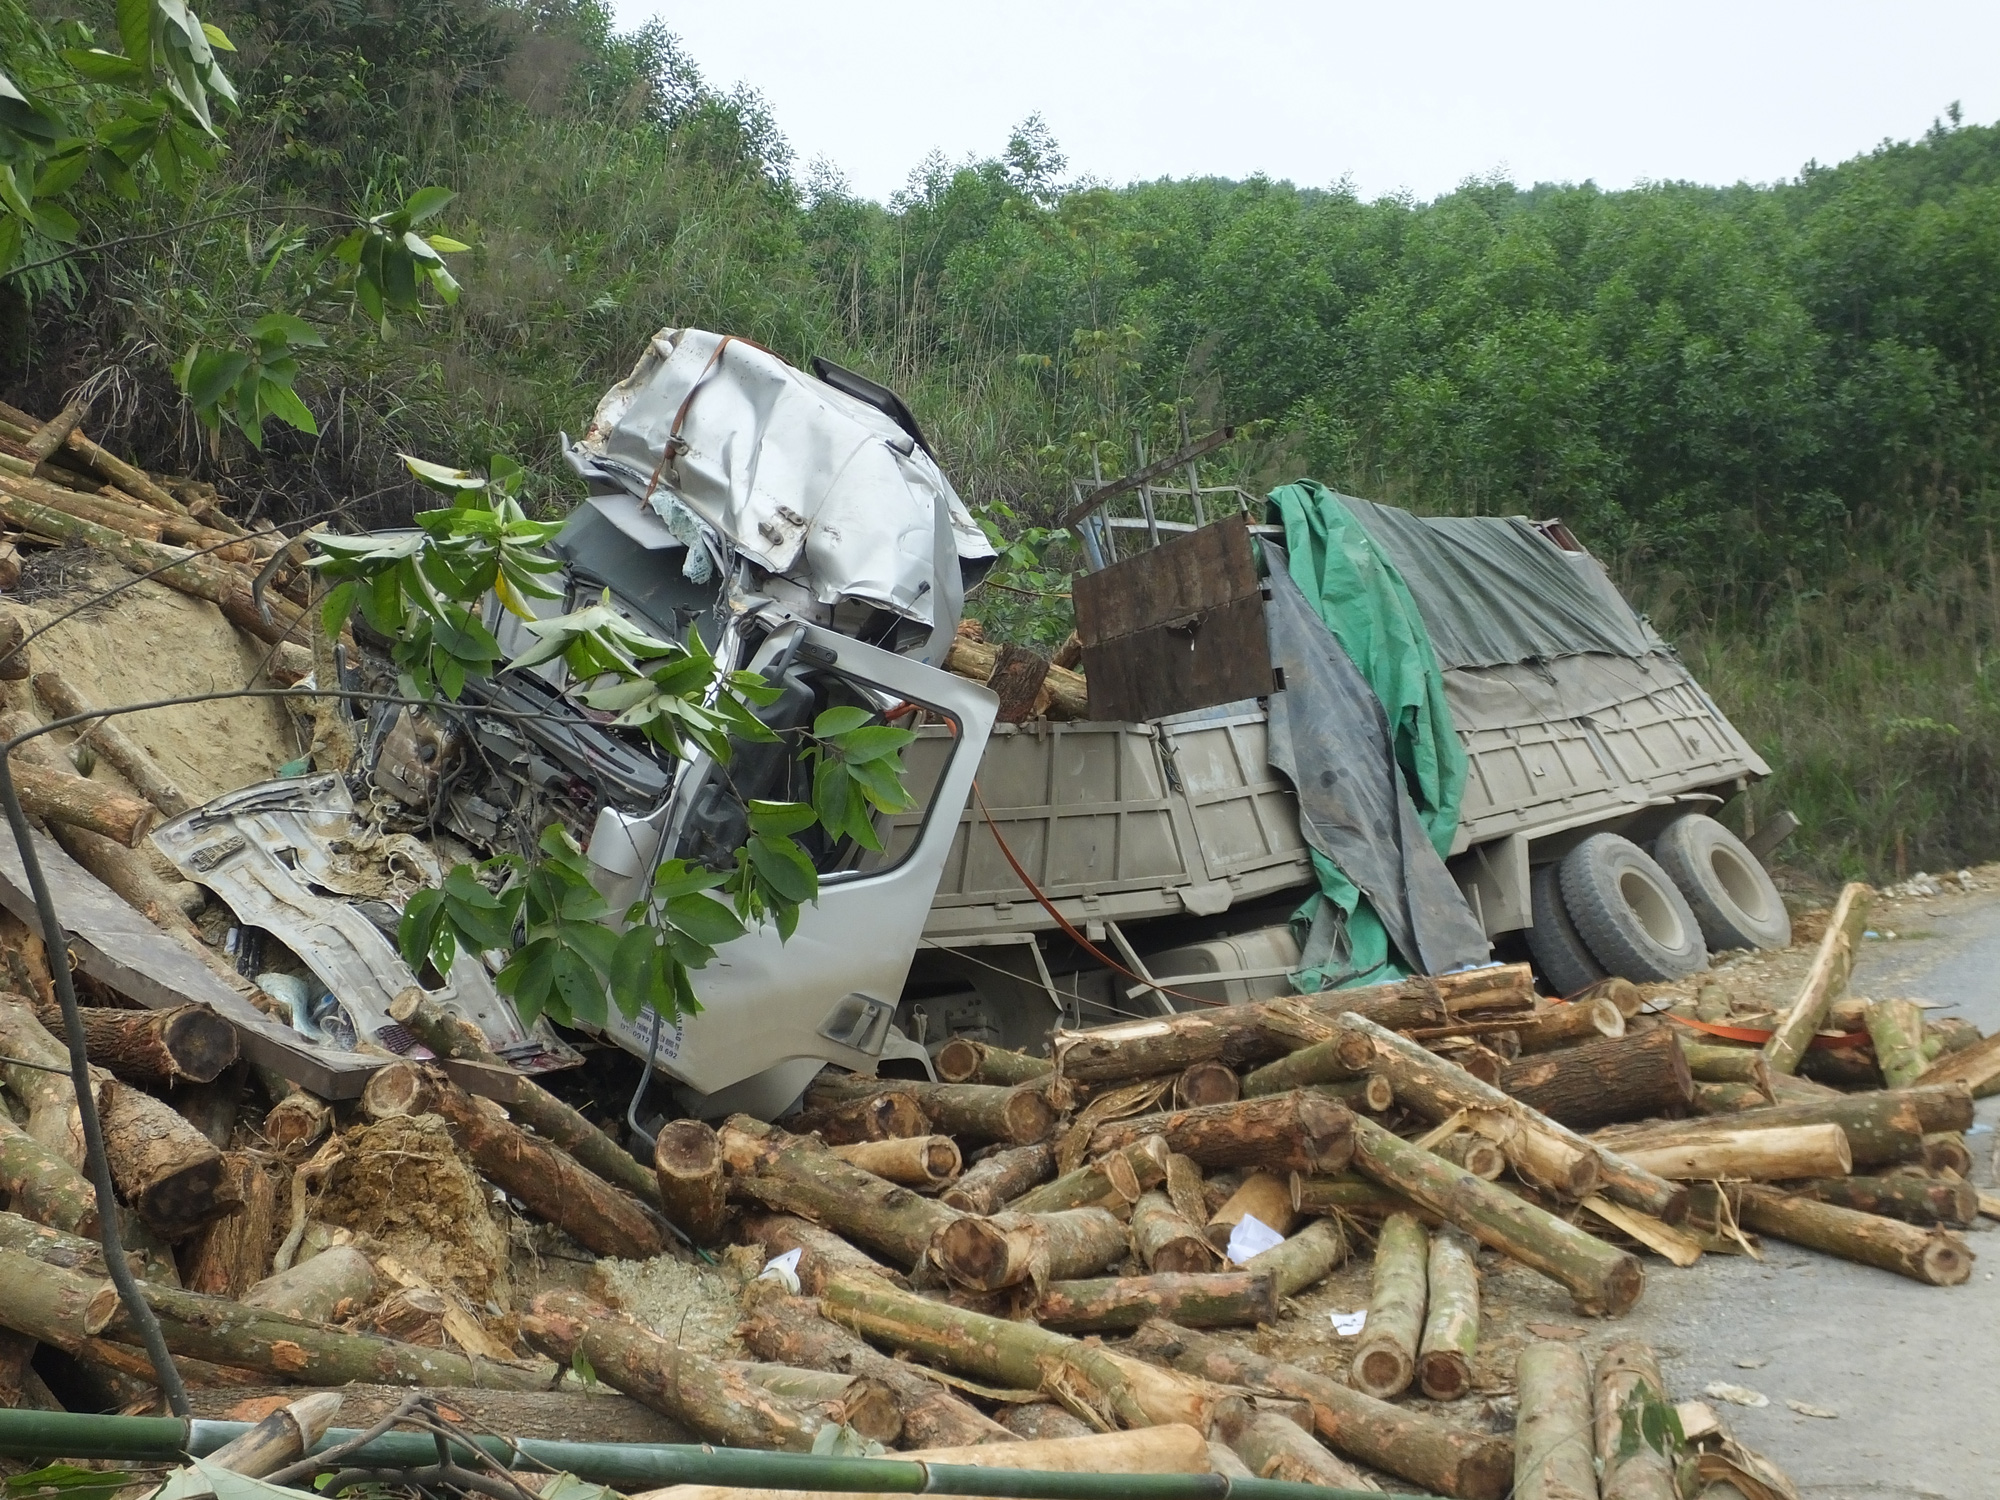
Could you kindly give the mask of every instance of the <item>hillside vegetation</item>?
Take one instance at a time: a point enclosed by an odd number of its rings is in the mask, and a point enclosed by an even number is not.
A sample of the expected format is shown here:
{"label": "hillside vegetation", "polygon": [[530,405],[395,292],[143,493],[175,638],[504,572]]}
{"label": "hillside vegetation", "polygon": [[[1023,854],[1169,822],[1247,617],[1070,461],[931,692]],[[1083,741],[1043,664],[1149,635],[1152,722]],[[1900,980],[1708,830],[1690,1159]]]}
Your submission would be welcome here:
{"label": "hillside vegetation", "polygon": [[[799,164],[754,94],[718,90],[663,28],[617,36],[601,4],[454,0],[226,0],[201,8],[241,49],[227,62],[243,101],[222,160],[182,198],[153,186],[83,237],[121,243],[0,283],[0,394],[45,411],[91,376],[104,394],[94,421],[157,465],[205,469],[262,510],[293,517],[339,507],[359,526],[393,519],[412,502],[395,450],[463,462],[504,451],[528,463],[544,506],[570,494],[556,451],[659,326],[689,323],[743,334],[798,362],[819,353],[895,385],[911,402],[963,493],[1015,547],[1013,583],[974,604],[996,628],[1043,640],[1066,633],[1063,543],[1043,533],[1077,479],[1116,474],[1222,420],[1246,433],[1204,466],[1204,481],[1261,489],[1302,475],[1419,510],[1561,516],[1606,561],[1777,769],[1756,808],[1793,807],[1808,825],[1790,857],[1821,872],[1882,875],[2000,855],[2000,563],[2000,128],[1942,120],[1922,136],[1767,187],[1660,184],[1627,191],[1480,181],[1429,203],[1267,181],[1167,180],[1115,188],[1069,180],[1057,143],[1032,119],[987,160],[922,159],[888,205],[857,199],[830,163]],[[331,345],[297,380],[320,434],[273,429],[264,452],[197,427],[168,372],[190,343],[221,338],[286,284],[288,238],[325,206],[383,209],[430,183],[459,194],[439,222],[473,249],[452,259],[464,296],[378,338],[342,305],[306,306]],[[45,44],[115,34],[109,4],[0,0],[0,47],[16,69]]]}

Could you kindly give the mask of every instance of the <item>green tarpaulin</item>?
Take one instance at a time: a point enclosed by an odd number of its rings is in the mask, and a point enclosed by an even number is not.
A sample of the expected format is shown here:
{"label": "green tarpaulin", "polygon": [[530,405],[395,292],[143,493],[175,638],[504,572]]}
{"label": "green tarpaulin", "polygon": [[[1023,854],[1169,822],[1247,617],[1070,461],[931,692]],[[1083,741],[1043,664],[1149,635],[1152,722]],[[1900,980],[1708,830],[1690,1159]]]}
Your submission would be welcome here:
{"label": "green tarpaulin", "polygon": [[[1468,763],[1445,699],[1442,674],[1421,614],[1396,567],[1340,497],[1314,481],[1302,481],[1275,489],[1268,498],[1271,519],[1285,527],[1289,575],[1341,645],[1384,707],[1395,757],[1420,822],[1440,857],[1448,853],[1457,825]],[[1321,891],[1293,917],[1306,932],[1304,967],[1294,978],[1302,991],[1384,982],[1413,972],[1407,956],[1396,952],[1368,899],[1333,861],[1316,850],[1311,855]]]}

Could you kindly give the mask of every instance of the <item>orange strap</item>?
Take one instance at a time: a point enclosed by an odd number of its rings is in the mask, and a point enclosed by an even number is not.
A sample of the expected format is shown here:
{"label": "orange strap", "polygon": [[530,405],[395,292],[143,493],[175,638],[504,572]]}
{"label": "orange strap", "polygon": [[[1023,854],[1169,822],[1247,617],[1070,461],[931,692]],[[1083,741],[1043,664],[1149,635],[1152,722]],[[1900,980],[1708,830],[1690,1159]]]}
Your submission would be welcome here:
{"label": "orange strap", "polygon": [[[1103,966],[1147,989],[1200,1006],[1221,1007],[1228,1003],[1191,995],[1155,984],[1150,980],[1129,970],[1094,946],[1053,904],[1030,877],[1005,840],[983,797],[976,780],[972,790],[981,812],[1003,856],[1015,875],[1068,938]],[[1222,980],[1229,977],[1226,972],[1218,972],[1217,979]]]}
{"label": "orange strap", "polygon": [[[1730,1040],[1759,1044],[1769,1040],[1775,1031],[1766,1029],[1723,1025],[1691,1018],[1669,1011],[1660,1013],[1679,1024]],[[1871,1039],[1867,1031],[1827,1035],[1815,1034],[1807,1044],[1810,1050],[1841,1050],[1855,1048],[1869,1043]]]}

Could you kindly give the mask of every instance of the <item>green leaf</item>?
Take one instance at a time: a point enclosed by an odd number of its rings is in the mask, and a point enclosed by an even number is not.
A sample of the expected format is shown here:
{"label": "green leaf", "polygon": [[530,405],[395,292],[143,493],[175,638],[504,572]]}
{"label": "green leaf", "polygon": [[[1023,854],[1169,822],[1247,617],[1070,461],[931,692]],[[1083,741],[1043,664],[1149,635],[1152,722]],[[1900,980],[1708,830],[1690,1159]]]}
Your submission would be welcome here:
{"label": "green leaf", "polygon": [[410,454],[399,452],[399,456],[414,477],[431,488],[447,493],[482,490],[487,482],[484,478],[464,469],[456,469],[417,458]]}
{"label": "green leaf", "polygon": [[869,725],[829,737],[836,746],[842,759],[852,764],[878,760],[897,754],[915,739],[913,732],[884,725]]}
{"label": "green leaf", "polygon": [[447,254],[467,251],[472,247],[468,244],[443,235],[434,234],[427,237],[429,245],[435,250]]}
{"label": "green leaf", "polygon": [[203,350],[192,361],[186,393],[198,410],[212,408],[234,389],[251,362],[249,356],[235,350]]}
{"label": "green leaf", "polygon": [[147,78],[146,70],[131,58],[95,48],[87,49],[68,49],[63,54],[64,60],[81,75],[92,82],[127,87],[143,86]]}
{"label": "green leaf", "polygon": [[745,930],[742,922],[728,906],[706,894],[692,894],[679,897],[665,903],[665,915],[673,927],[707,947],[719,946],[742,936]]}
{"label": "green leaf", "polygon": [[319,429],[311,411],[289,386],[267,377],[260,382],[259,395],[264,407],[275,417],[293,427],[310,435],[317,435]]}
{"label": "green leaf", "polygon": [[778,837],[788,836],[802,831],[812,825],[816,818],[810,804],[795,802],[773,802],[751,799],[747,805],[749,827],[757,834]]}
{"label": "green leaf", "polygon": [[5,1481],[6,1500],[58,1500],[109,1500],[118,1490],[135,1482],[137,1476],[128,1473],[87,1469],[77,1465],[60,1462],[9,1477]]}
{"label": "green leaf", "polygon": [[202,31],[212,47],[228,52],[236,52],[237,48],[221,28],[207,22],[202,22]]}
{"label": "green leaf", "polygon": [[425,222],[443,210],[457,196],[454,191],[436,186],[428,186],[418,190],[405,200],[401,210],[409,225],[413,226]]}
{"label": "green leaf", "polygon": [[817,716],[812,732],[815,738],[827,739],[848,733],[867,725],[875,716],[869,709],[853,706],[838,706],[825,710]]}
{"label": "green leaf", "polygon": [[251,337],[261,343],[275,343],[288,346],[326,348],[326,341],[316,328],[296,316],[274,311],[258,319],[250,328]]}
{"label": "green leaf", "polygon": [[138,69],[149,73],[152,66],[153,0],[116,0],[115,23],[126,55]]}

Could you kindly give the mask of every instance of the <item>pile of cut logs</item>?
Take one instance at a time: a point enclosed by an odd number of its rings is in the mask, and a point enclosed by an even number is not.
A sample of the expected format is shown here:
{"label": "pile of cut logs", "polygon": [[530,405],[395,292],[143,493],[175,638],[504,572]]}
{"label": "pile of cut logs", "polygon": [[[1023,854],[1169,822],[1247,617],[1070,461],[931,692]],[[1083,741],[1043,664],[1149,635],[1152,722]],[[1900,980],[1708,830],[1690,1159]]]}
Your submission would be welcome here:
{"label": "pile of cut logs", "polygon": [[[1619,979],[1559,1002],[1540,998],[1518,964],[1056,1033],[1043,1057],[952,1039],[935,1054],[938,1081],[823,1074],[787,1119],[670,1123],[650,1163],[412,992],[396,1017],[451,1066],[385,1059],[356,1104],[336,1106],[237,1062],[233,1030],[203,1009],[150,1013],[95,992],[84,1025],[128,1255],[185,1379],[195,1387],[394,1385],[544,1392],[582,1371],[708,1443],[806,1452],[844,1428],[858,1440],[931,1453],[1008,1446],[1019,1464],[1137,1470],[1179,1465],[1331,1485],[1401,1484],[1462,1497],[1668,1496],[1679,1473],[1781,1487],[1703,1408],[1660,1422],[1666,1388],[1644,1346],[1614,1343],[1592,1367],[1566,1345],[1534,1342],[1501,1370],[1482,1340],[1482,1255],[1546,1276],[1588,1314],[1618,1316],[1642,1296],[1646,1254],[1683,1266],[1775,1237],[1941,1286],[1966,1281],[1973,1256],[1953,1230],[2000,1208],[1968,1183],[1973,1098],[2000,1089],[2000,1041],[1902,1000],[1863,1001],[1845,993],[1869,893],[1847,889],[1792,1003],[1768,1017],[1715,1020],[1698,1000],[1654,1001]],[[677,1335],[570,1290],[545,1291],[507,1321],[353,1235],[305,1236],[306,1206],[355,1129],[422,1123],[485,1183],[595,1256],[639,1261],[753,1246],[765,1270],[744,1291],[743,1361],[692,1355]],[[20,929],[0,942],[0,1402],[54,1405],[34,1363],[38,1345],[58,1352],[98,1400],[144,1408],[154,1397],[140,1333],[107,1280],[45,952]],[[46,424],[0,407],[0,521],[42,542],[80,541],[209,600],[261,639],[282,640],[304,599],[255,598],[253,566],[279,558],[284,537],[242,531],[192,487],[167,488],[83,438],[75,408]],[[1368,1315],[1341,1372],[1271,1358],[1219,1331],[1280,1325],[1313,1288],[1362,1250],[1373,1253]],[[964,636],[956,669],[1006,678],[1023,714],[1071,712],[1082,690],[1061,667],[1011,658]],[[16,767],[34,815],[127,849],[148,819],[86,808],[52,767],[42,800]],[[1512,1385],[1519,1409],[1510,1437],[1478,1402]],[[506,1076],[478,1097],[461,1085],[483,1068]],[[164,926],[185,917],[120,891]]]}

